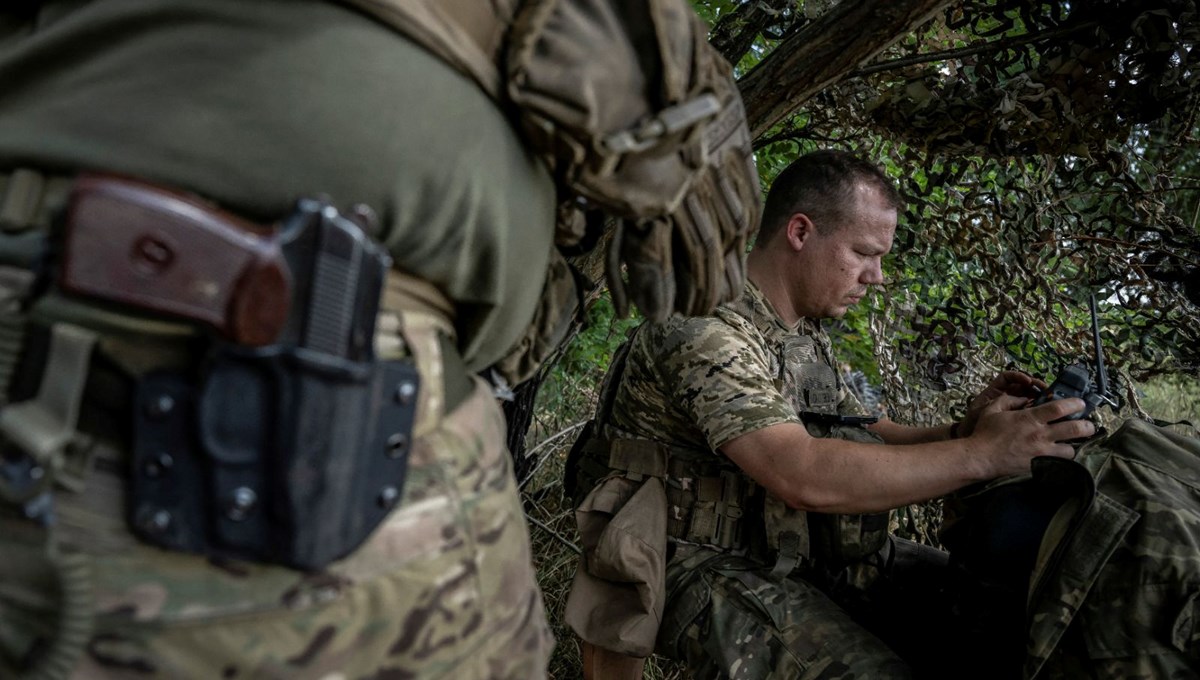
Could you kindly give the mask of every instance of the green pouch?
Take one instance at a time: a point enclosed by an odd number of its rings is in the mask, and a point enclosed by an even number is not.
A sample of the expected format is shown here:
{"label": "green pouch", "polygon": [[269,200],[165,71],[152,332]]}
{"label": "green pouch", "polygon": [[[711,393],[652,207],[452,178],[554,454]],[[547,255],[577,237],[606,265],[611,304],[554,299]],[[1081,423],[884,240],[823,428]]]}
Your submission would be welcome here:
{"label": "green pouch", "polygon": [[887,541],[889,513],[855,514],[829,514],[810,512],[808,516],[809,535],[811,555],[814,559],[830,565],[842,565],[862,559],[879,551]]}
{"label": "green pouch", "polygon": [[[811,512],[807,514],[810,539],[810,554],[813,558],[830,566],[838,566],[860,560],[881,550],[885,545],[888,535],[889,513],[851,514],[828,514]],[[810,422],[805,423],[810,434],[817,437],[833,438],[864,443],[882,443],[878,436],[862,427]]]}

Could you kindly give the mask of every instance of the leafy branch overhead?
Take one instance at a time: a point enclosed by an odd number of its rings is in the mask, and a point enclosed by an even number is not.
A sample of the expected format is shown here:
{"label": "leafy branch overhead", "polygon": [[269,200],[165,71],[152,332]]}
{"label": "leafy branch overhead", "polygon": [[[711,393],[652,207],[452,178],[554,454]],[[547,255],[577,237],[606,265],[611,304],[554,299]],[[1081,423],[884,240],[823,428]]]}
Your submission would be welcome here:
{"label": "leafy branch overhead", "polygon": [[889,267],[892,281],[864,315],[848,319],[844,330],[871,347],[867,334],[894,341],[874,344],[893,407],[912,418],[932,396],[957,401],[982,374],[1009,363],[1046,375],[1065,361],[1090,353],[1084,301],[1093,289],[1101,296],[1108,356],[1122,374],[1139,378],[1158,373],[1200,374],[1200,148],[1197,144],[1197,111],[1200,104],[1200,20],[1196,0],[978,0],[756,1],[705,0],[696,7],[712,23],[711,40],[736,66],[765,182],[803,150],[832,145],[859,150],[887,167],[909,201]]}

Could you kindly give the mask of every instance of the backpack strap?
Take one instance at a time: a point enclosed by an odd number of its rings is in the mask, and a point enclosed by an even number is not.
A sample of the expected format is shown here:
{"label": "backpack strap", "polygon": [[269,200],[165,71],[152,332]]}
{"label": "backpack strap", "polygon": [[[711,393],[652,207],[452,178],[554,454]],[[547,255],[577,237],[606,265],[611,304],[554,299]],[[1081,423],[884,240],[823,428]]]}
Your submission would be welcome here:
{"label": "backpack strap", "polygon": [[635,327],[629,334],[626,340],[617,350],[611,363],[612,367],[603,381],[599,398],[599,407],[597,411],[596,423],[602,429],[609,425],[617,389],[624,375],[628,355],[638,333],[646,324],[642,324]]}
{"label": "backpack strap", "polygon": [[1191,421],[1186,419],[1182,419],[1174,421],[1169,421],[1156,418],[1152,418],[1151,421],[1155,425],[1161,428],[1171,427],[1180,425],[1189,427],[1194,432],[1198,435],[1200,435],[1200,427]]}
{"label": "backpack strap", "polygon": [[397,30],[470,77],[493,99],[499,100],[504,92],[502,77],[497,66],[504,39],[519,3],[515,0],[495,0],[488,2],[465,0],[342,0],[343,4],[351,6]]}

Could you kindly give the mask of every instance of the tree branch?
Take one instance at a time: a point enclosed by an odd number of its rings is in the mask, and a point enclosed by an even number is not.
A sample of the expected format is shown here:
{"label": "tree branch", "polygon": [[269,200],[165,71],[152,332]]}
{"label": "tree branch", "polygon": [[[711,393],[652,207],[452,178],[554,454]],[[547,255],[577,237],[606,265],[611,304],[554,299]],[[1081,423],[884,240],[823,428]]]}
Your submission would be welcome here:
{"label": "tree branch", "polygon": [[752,0],[739,5],[734,11],[723,16],[711,30],[709,41],[732,65],[736,65],[750,49],[759,33],[775,21],[777,17],[788,4],[785,0]]}
{"label": "tree branch", "polygon": [[1088,22],[1079,25],[1017,36],[1004,39],[977,43],[960,48],[915,55],[876,63],[857,70],[846,76],[852,78],[919,64],[945,61],[1019,46],[1048,39],[1057,38],[1097,26],[1098,22]]}
{"label": "tree branch", "polygon": [[840,79],[927,20],[937,11],[950,4],[951,0],[845,0],[783,42],[738,83],[745,103],[752,136],[756,138],[798,109],[810,97]]}

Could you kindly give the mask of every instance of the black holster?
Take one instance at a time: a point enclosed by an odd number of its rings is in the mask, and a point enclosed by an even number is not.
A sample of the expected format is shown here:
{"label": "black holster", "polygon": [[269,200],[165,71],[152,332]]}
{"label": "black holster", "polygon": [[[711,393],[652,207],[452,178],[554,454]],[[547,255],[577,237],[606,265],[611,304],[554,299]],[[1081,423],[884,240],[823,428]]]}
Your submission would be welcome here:
{"label": "black holster", "polygon": [[286,326],[276,342],[258,348],[214,338],[207,360],[198,372],[150,373],[137,385],[129,518],[136,535],[163,548],[281,564],[303,570],[319,569],[357,548],[401,499],[420,382],[413,360],[379,361],[373,351],[375,323],[385,273],[391,260],[355,225],[325,203],[304,200],[279,234],[294,289]]}
{"label": "black holster", "polygon": [[278,348],[247,350],[230,346],[216,352],[202,385],[196,386],[174,374],[155,374],[144,379],[138,387],[131,520],[134,530],[144,539],[166,548],[277,563],[304,570],[318,569],[358,547],[401,499],[415,408],[417,374],[410,360],[359,364]]}

